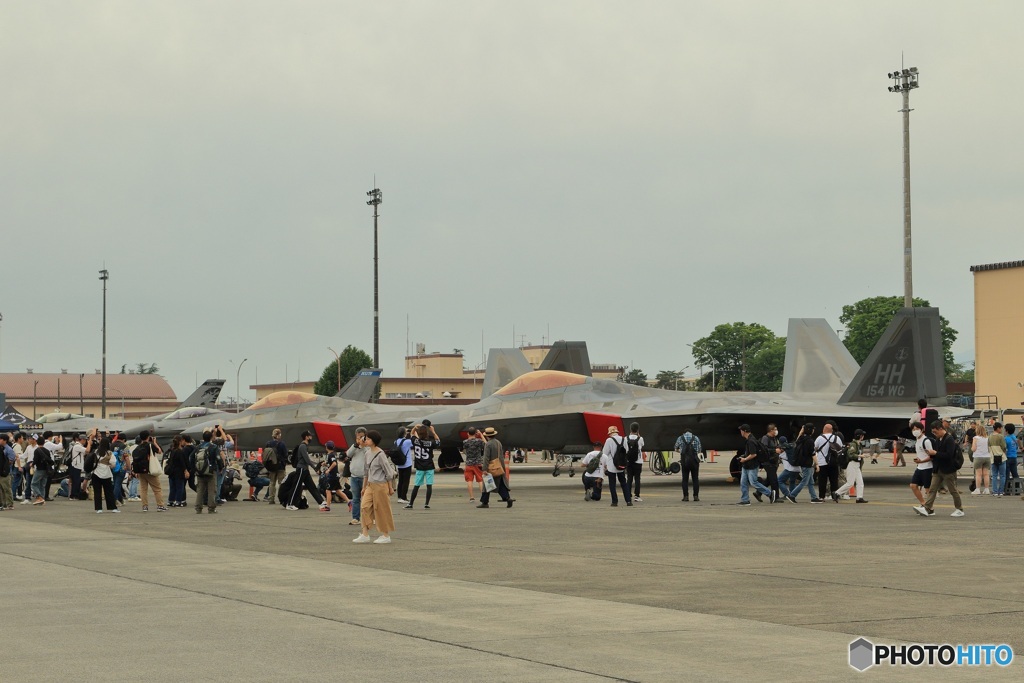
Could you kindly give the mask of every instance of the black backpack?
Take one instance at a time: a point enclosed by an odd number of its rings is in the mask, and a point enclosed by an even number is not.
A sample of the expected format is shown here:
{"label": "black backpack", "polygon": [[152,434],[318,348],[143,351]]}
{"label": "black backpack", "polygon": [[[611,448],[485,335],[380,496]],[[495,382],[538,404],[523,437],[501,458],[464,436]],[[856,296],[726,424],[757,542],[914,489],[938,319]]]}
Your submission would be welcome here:
{"label": "black backpack", "polygon": [[98,464],[98,456],[95,450],[91,450],[86,456],[83,463],[83,470],[85,474],[90,475],[94,472]]}
{"label": "black backpack", "polygon": [[[400,445],[396,445],[396,447],[388,450],[386,453],[388,457],[397,468],[404,467],[406,462],[406,456],[401,449]],[[403,443],[406,441],[412,441],[409,439],[403,439]]]}
{"label": "black backpack", "polygon": [[634,439],[628,437],[626,438],[627,446],[627,459],[630,464],[636,463],[640,456],[639,445],[639,436],[636,437],[638,438]]}
{"label": "black backpack", "polygon": [[684,443],[683,447],[681,451],[681,459],[685,460],[688,457],[697,457],[695,446],[694,436],[688,441],[684,439]]}
{"label": "black backpack", "polygon": [[625,437],[620,437],[613,457],[613,463],[616,468],[621,470],[627,467],[628,463],[628,456]]}
{"label": "black backpack", "polygon": [[0,449],[0,477],[7,477],[10,473],[10,461],[4,452]]}
{"label": "black backpack", "polygon": [[132,471],[137,474],[149,474],[149,461],[150,449],[148,444],[141,444],[132,451]]}
{"label": "black backpack", "polygon": [[298,468],[298,452],[299,446],[296,446],[292,451],[289,458],[289,465],[296,469]]}
{"label": "black backpack", "polygon": [[963,467],[964,463],[964,455],[963,450],[960,444],[954,439],[954,446],[953,463],[957,471]]}
{"label": "black backpack", "polygon": [[840,456],[844,453],[844,449],[839,444],[838,438],[835,434],[831,434],[828,436],[821,435],[825,438],[827,445],[825,456],[826,464],[829,465],[836,464],[838,461]]}
{"label": "black backpack", "polygon": [[771,453],[768,447],[758,439],[753,439],[757,452],[756,463],[761,466],[769,465],[771,458]]}
{"label": "black backpack", "polygon": [[280,465],[278,452],[276,447],[277,442],[273,440],[267,442],[263,448],[263,465],[267,470],[269,472],[274,472],[278,470]]}

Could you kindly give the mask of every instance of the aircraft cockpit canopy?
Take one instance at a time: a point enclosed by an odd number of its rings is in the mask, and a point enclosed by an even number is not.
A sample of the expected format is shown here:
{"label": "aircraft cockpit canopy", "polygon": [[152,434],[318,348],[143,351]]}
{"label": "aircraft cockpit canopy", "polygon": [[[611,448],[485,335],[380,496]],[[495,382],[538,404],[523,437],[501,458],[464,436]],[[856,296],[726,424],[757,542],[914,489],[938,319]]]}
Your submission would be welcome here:
{"label": "aircraft cockpit canopy", "polygon": [[562,388],[584,384],[589,377],[566,372],[550,370],[543,370],[528,373],[517,378],[495,393],[498,396],[511,396],[519,394],[529,393]]}
{"label": "aircraft cockpit canopy", "polygon": [[203,417],[210,413],[210,408],[198,406],[196,407],[189,407],[181,408],[168,415],[166,419],[187,419]]}
{"label": "aircraft cockpit canopy", "polygon": [[287,390],[272,393],[261,399],[250,406],[246,411],[253,411],[268,408],[290,405],[298,405],[304,403],[316,401],[319,397],[315,394],[304,392]]}
{"label": "aircraft cockpit canopy", "polygon": [[86,417],[83,415],[60,412],[53,412],[44,415],[37,418],[36,421],[43,424],[60,422],[75,419],[81,419]]}

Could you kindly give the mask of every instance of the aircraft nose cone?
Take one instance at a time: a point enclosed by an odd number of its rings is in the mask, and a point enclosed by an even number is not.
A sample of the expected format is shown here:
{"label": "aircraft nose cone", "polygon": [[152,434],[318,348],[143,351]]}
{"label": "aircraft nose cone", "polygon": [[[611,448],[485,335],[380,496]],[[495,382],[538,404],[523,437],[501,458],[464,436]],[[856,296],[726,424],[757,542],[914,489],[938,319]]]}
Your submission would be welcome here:
{"label": "aircraft nose cone", "polygon": [[128,428],[121,431],[126,438],[133,439],[138,436],[144,430],[152,432],[154,429],[154,423],[151,421],[147,421],[134,424]]}

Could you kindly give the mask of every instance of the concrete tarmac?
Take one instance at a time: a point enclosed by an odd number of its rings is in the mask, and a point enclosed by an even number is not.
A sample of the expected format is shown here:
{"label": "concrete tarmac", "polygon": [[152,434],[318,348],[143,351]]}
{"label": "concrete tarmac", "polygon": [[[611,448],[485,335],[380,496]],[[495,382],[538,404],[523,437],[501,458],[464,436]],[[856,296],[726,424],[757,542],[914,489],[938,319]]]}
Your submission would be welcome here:
{"label": "concrete tarmac", "polygon": [[[397,509],[392,545],[356,545],[345,507],[293,512],[263,503],[231,502],[216,515],[196,515],[191,508],[142,513],[140,503],[126,503],[121,514],[94,514],[91,501],[62,500],[0,513],[0,561],[8,588],[0,680],[298,681],[329,680],[432,681],[728,681],[756,677],[793,681],[873,677],[1019,680],[1024,662],[1019,534],[1024,507],[1020,499],[965,495],[967,517],[953,520],[948,496],[941,496],[937,516],[925,519],[911,512],[910,469],[867,465],[867,505],[799,502],[737,507],[738,486],[726,484],[724,464],[702,465],[701,503],[681,503],[678,477],[643,475],[642,503],[584,502],[579,476],[552,478],[549,468],[517,466],[512,478],[513,509],[497,501],[483,511],[469,501],[461,474],[439,474],[430,510],[422,510],[422,489],[415,510]],[[880,665],[862,675],[848,666],[848,644],[861,635],[876,643],[1008,643],[1017,654],[1011,667],[895,668]]]}

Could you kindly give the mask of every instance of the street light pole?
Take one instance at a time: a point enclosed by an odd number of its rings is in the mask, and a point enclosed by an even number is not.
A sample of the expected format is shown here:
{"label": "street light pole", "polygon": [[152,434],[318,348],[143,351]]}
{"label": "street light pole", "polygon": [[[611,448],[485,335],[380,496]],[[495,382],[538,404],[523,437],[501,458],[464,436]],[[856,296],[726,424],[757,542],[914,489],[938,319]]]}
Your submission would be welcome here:
{"label": "street light pole", "polygon": [[335,355],[337,367],[337,391],[340,392],[341,388],[341,377],[340,358],[339,354],[330,347],[327,348]]}
{"label": "street light pole", "polygon": [[367,192],[367,196],[372,197],[366,204],[374,207],[374,254],[373,258],[374,264],[374,339],[373,362],[375,368],[379,368],[379,299],[378,276],[378,219],[379,215],[378,208],[382,201],[382,193],[380,189],[375,188]]}
{"label": "street light pole", "polygon": [[121,404],[122,408],[121,415],[121,419],[125,419],[125,397],[124,392],[115,388],[111,387],[110,390],[115,391],[121,396]]}
{"label": "street light pole", "polygon": [[903,115],[903,182],[904,204],[904,307],[913,308],[912,263],[911,218],[910,155],[910,120],[909,91],[919,87],[917,66],[908,69],[902,68],[887,75],[895,84],[887,88],[891,92],[898,92],[902,94],[903,107],[900,111]]}
{"label": "street light pole", "polygon": [[107,282],[109,278],[109,272],[105,269],[99,270],[99,278],[103,283],[103,302],[102,325],[102,360],[101,401],[101,418],[106,419],[106,397],[107,393],[106,372],[106,355],[107,351],[106,344],[106,304]]}
{"label": "street light pole", "polygon": [[236,413],[239,412],[238,408],[240,404],[240,372],[241,368],[247,360],[247,358],[244,358],[237,367],[236,372],[236,399],[235,403]]}

